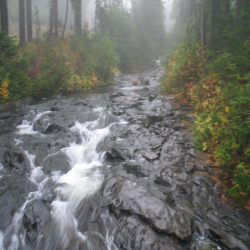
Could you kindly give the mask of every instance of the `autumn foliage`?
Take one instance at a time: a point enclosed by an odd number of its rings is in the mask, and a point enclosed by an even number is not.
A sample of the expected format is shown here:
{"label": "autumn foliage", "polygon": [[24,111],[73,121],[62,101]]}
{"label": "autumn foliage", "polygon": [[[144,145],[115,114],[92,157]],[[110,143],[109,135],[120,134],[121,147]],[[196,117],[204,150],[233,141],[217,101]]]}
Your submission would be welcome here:
{"label": "autumn foliage", "polygon": [[234,54],[222,51],[214,58],[207,56],[208,61],[202,60],[200,47],[198,45],[196,50],[191,51],[187,45],[183,44],[169,56],[165,63],[166,72],[161,85],[162,92],[166,94],[175,93],[178,100],[190,101],[193,105],[196,119],[194,126],[194,137],[196,141],[196,147],[208,152],[212,152],[221,164],[223,171],[231,171],[230,177],[225,180],[230,186],[228,193],[234,197],[240,198],[242,206],[250,193],[250,113],[249,109],[250,105],[250,76],[248,71],[250,64],[248,56],[250,52],[250,41],[247,41],[241,45],[242,49],[239,54]]}
{"label": "autumn foliage", "polygon": [[0,51],[1,55],[0,64],[0,102],[13,101],[33,97],[40,95],[46,95],[60,92],[77,91],[81,90],[84,91],[92,89],[95,85],[105,84],[113,81],[113,76],[119,62],[119,57],[114,50],[115,46],[114,42],[107,36],[101,36],[97,33],[91,36],[87,33],[82,37],[72,36],[62,41],[58,39],[52,41],[48,44],[43,39],[38,39],[33,42],[27,43],[18,48],[15,38],[12,38],[0,31],[0,45],[5,44]]}

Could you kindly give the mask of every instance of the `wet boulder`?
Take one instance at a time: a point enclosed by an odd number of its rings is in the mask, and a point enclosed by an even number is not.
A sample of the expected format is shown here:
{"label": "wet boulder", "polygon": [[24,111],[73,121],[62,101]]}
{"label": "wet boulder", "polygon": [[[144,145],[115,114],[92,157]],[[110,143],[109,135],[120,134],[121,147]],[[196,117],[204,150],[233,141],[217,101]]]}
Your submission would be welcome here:
{"label": "wet boulder", "polygon": [[175,233],[176,237],[182,240],[188,241],[191,237],[192,232],[191,229],[191,222],[189,217],[185,211],[177,211],[174,216],[173,227],[173,232]]}
{"label": "wet boulder", "polygon": [[178,239],[172,240],[169,237],[157,234],[147,223],[142,222],[136,218],[132,217],[128,217],[124,216],[119,221],[118,227],[115,233],[115,238],[114,236],[116,246],[120,249],[125,249],[148,250],[166,250],[164,249],[173,250],[179,250],[184,249],[174,242],[178,242]]}
{"label": "wet boulder", "polygon": [[142,156],[148,160],[151,161],[156,159],[160,156],[156,153],[151,151],[146,151]]}
{"label": "wet boulder", "polygon": [[18,149],[8,149],[4,151],[4,156],[3,156],[5,164],[10,167],[12,171],[16,171],[20,173],[18,174],[24,174],[22,173],[28,172],[29,168],[28,170],[27,164],[26,162],[24,153]]}
{"label": "wet boulder", "polygon": [[159,115],[155,114],[148,114],[145,119],[144,122],[144,126],[147,128],[151,125],[157,122],[159,122],[163,121],[163,117],[160,113]]}
{"label": "wet boulder", "polygon": [[60,125],[56,123],[52,123],[52,121],[48,120],[44,120],[38,119],[34,124],[33,128],[34,128],[35,131],[38,131],[45,134],[49,134],[62,131],[63,129],[64,128],[60,126]]}
{"label": "wet boulder", "polygon": [[158,185],[165,187],[171,187],[173,182],[173,172],[171,168],[169,167],[165,167],[165,169],[164,167],[156,177],[154,182]]}
{"label": "wet boulder", "polygon": [[205,236],[212,241],[220,245],[223,249],[238,250],[247,250],[249,249],[247,245],[246,245],[236,236],[227,233],[211,227],[205,224],[204,224],[197,222],[196,223],[196,224],[198,227],[200,234]]}
{"label": "wet boulder", "polygon": [[149,171],[146,166],[142,166],[144,165],[140,163],[139,162],[130,160],[131,161],[127,161],[124,165],[124,167],[128,173],[132,173],[133,174],[137,177],[144,177],[149,176]]}
{"label": "wet boulder", "polygon": [[174,161],[179,161],[185,158],[185,153],[183,147],[183,143],[182,143],[178,140],[176,140],[174,136],[171,136],[169,140],[166,142],[164,144],[162,148],[161,155],[160,160],[161,158],[161,162]]}
{"label": "wet boulder", "polygon": [[151,94],[148,98],[148,99],[151,103],[157,96],[155,94]]}
{"label": "wet boulder", "polygon": [[24,116],[28,114],[27,110],[23,109],[23,110],[16,107],[17,103],[15,104],[7,104],[2,107],[0,107],[0,135],[2,135],[16,128],[16,126],[20,125],[22,122]]}
{"label": "wet boulder", "polygon": [[51,217],[49,208],[45,205],[43,201],[39,200],[36,200],[27,207],[24,212],[23,220],[23,224],[27,231],[27,237],[30,242],[34,241],[38,236],[39,233],[43,233],[47,230],[49,229],[51,221]]}
{"label": "wet boulder", "polygon": [[69,160],[66,155],[61,152],[60,152],[55,155],[52,155],[45,158],[43,164],[43,171],[45,174],[49,174],[54,171],[60,171],[63,173],[67,173],[71,168],[69,162]]}
{"label": "wet boulder", "polygon": [[36,185],[34,185],[31,181],[27,179],[26,175],[19,175],[16,173],[11,174],[13,175],[5,176],[0,179],[0,215],[1,213],[0,220],[0,230],[4,230],[11,223],[14,213],[17,212],[20,207],[26,199],[29,192],[36,191],[37,189]]}
{"label": "wet boulder", "polygon": [[35,156],[35,166],[42,166],[44,160],[48,155],[53,154],[68,146],[68,140],[67,135],[59,133],[55,135],[54,134],[53,138],[49,137],[41,137],[39,138],[33,137],[23,144],[23,148],[24,150],[30,152],[28,153]]}
{"label": "wet boulder", "polygon": [[140,81],[140,85],[149,85],[150,83],[149,79],[145,79],[144,76],[143,76]]}
{"label": "wet boulder", "polygon": [[109,95],[109,98],[112,99],[118,97],[123,96],[125,95],[121,92],[117,92],[117,93]]}
{"label": "wet boulder", "polygon": [[120,149],[112,148],[114,149],[109,150],[106,154],[107,159],[110,160],[125,160],[126,158],[127,153]]}
{"label": "wet boulder", "polygon": [[138,184],[137,182],[126,181],[121,184],[117,185],[116,189],[118,193],[117,194],[119,199],[122,204],[122,210],[130,213],[131,214],[135,214],[141,217],[151,225],[155,230],[169,234],[173,233],[172,229],[173,223],[173,217],[176,211],[176,210],[160,199],[152,194],[148,192],[148,190],[143,186]]}

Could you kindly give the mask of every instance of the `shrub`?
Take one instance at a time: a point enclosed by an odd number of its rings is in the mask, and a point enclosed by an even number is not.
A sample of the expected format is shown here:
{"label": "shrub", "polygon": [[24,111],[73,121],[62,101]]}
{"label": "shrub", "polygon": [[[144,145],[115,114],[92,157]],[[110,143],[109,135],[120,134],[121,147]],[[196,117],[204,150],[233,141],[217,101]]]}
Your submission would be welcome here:
{"label": "shrub", "polygon": [[19,48],[17,47],[15,38],[11,38],[4,32],[0,32],[0,51],[1,55],[0,60],[0,102],[11,101],[32,97],[39,95],[50,94],[56,93],[62,91],[85,90],[90,90],[95,84],[103,84],[108,81],[113,81],[114,72],[119,62],[119,58],[115,50],[115,43],[106,35],[95,34],[91,36],[86,32],[83,37],[72,36],[62,41],[58,39],[54,40],[48,44],[38,38],[35,43],[28,43]]}
{"label": "shrub", "polygon": [[243,205],[250,192],[250,182],[248,170],[250,163],[250,113],[249,109],[250,105],[250,81],[249,70],[250,66],[248,57],[250,41],[246,41],[240,54],[233,54],[227,51],[223,51],[217,52],[216,57],[212,57],[208,62],[204,61],[203,67],[199,46],[195,51],[188,51],[188,46],[184,44],[169,57],[166,66],[166,73],[162,85],[162,91],[165,93],[177,93],[178,100],[185,99],[191,101],[194,106],[196,120],[194,124],[194,130],[195,146],[205,151],[213,152],[220,162],[229,169],[233,170],[232,188],[229,189],[229,194],[241,199],[241,205]]}

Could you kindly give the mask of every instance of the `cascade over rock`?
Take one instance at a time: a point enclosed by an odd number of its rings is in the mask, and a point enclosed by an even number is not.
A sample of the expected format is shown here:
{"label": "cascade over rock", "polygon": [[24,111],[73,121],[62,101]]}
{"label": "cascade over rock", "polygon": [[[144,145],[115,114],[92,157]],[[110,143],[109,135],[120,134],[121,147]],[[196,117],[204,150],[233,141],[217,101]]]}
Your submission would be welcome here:
{"label": "cascade over rock", "polygon": [[180,110],[173,110],[174,98],[160,95],[157,90],[158,80],[163,72],[158,68],[143,73],[116,77],[117,85],[98,88],[91,93],[80,96],[57,96],[47,100],[5,105],[0,108],[0,164],[0,245],[7,249],[86,250],[112,250],[123,249],[132,250],[233,249],[250,250],[250,233],[249,212],[235,209],[221,198],[221,191],[211,176],[211,164],[204,164],[204,155],[198,150],[194,148],[191,133],[182,123],[183,119],[190,121],[194,119],[188,112],[189,105],[183,105]]}

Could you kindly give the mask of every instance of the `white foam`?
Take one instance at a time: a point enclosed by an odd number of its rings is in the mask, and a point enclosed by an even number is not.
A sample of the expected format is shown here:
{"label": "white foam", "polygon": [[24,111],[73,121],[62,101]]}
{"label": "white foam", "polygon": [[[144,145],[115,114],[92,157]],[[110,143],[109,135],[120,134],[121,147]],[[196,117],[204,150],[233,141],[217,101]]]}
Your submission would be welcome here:
{"label": "white foam", "polygon": [[97,106],[92,110],[95,112],[103,112],[106,108],[106,106]]}
{"label": "white foam", "polygon": [[79,145],[74,142],[68,147],[60,150],[65,153],[69,159],[71,167],[71,170],[65,174],[60,176],[57,181],[62,185],[56,189],[58,195],[56,200],[52,202],[53,213],[52,214],[55,225],[57,225],[58,231],[63,242],[63,247],[66,247],[71,238],[72,232],[75,232],[75,235],[83,240],[86,238],[77,230],[78,225],[74,215],[75,210],[83,199],[95,193],[102,185],[104,177],[101,172],[102,162],[105,153],[95,151],[98,145],[109,133],[109,127],[101,129],[90,130],[97,126],[99,119],[98,120],[82,124],[78,122],[71,129],[71,130],[80,134],[82,138],[82,143]]}
{"label": "white foam", "polygon": [[23,120],[21,125],[18,125],[17,128],[19,131],[16,133],[21,135],[26,134],[37,134],[38,132],[33,130],[33,123],[26,120]]}
{"label": "white foam", "polygon": [[39,133],[36,131],[34,131],[33,127],[35,122],[44,115],[47,114],[51,113],[53,111],[46,111],[44,112],[38,113],[33,120],[34,121],[31,121],[23,120],[21,125],[17,126],[17,129],[20,130],[16,133],[23,135],[24,134],[28,134],[32,135],[37,134]]}
{"label": "white foam", "polygon": [[14,139],[15,143],[15,145],[20,145],[18,144],[23,143],[23,141],[19,139]]}
{"label": "white foam", "polygon": [[[66,249],[72,240],[77,239],[83,242],[87,237],[78,231],[78,223],[74,215],[80,203],[84,199],[94,194],[102,185],[104,178],[101,170],[105,152],[97,152],[97,146],[110,134],[110,128],[115,124],[128,124],[124,120],[111,124],[105,128],[98,129],[99,121],[101,124],[103,116],[107,115],[105,112],[106,107],[98,107],[94,108],[94,112],[100,113],[99,118],[94,121],[84,123],[76,122],[70,131],[77,133],[81,136],[82,140],[81,145],[74,142],[67,147],[60,150],[68,157],[71,168],[65,175],[58,171],[54,171],[51,176],[46,176],[42,170],[42,166],[35,166],[35,155],[30,154],[28,151],[24,151],[25,155],[30,167],[31,171],[29,179],[38,186],[38,191],[29,193],[27,200],[20,209],[14,216],[11,224],[5,233],[8,234],[12,233],[12,239],[8,250],[13,250],[18,249],[19,245],[23,245],[23,236],[18,233],[21,227],[23,214],[27,203],[41,196],[48,185],[51,185],[51,181],[58,185],[55,191],[57,195],[56,199],[51,203],[52,213],[53,227],[59,235],[57,241],[61,249]],[[33,128],[34,123],[45,114],[51,113],[50,111],[37,114],[32,123],[24,119],[22,126],[18,126],[19,133],[28,134],[33,134],[37,133]],[[104,241],[108,249],[114,249],[113,238],[107,234]],[[22,141],[17,141],[18,145]]]}
{"label": "white foam", "polygon": [[15,233],[11,238],[11,243],[8,249],[9,250],[18,250],[19,244],[19,240],[17,235]]}
{"label": "white foam", "polygon": [[51,203],[52,208],[52,216],[55,224],[54,225],[56,228],[57,232],[60,236],[59,243],[62,249],[66,249],[72,239],[73,238],[77,238],[82,241],[83,241],[87,238],[85,236],[81,234],[78,230],[78,223],[71,211],[70,203],[68,202],[63,201],[59,200],[56,200]]}
{"label": "white foam", "polygon": [[134,86],[132,87],[123,87],[120,89],[127,90],[133,90],[138,89],[142,89],[145,87],[140,87]]}
{"label": "white foam", "polygon": [[3,241],[4,239],[2,231],[0,229],[0,248],[1,250],[5,250]]}

